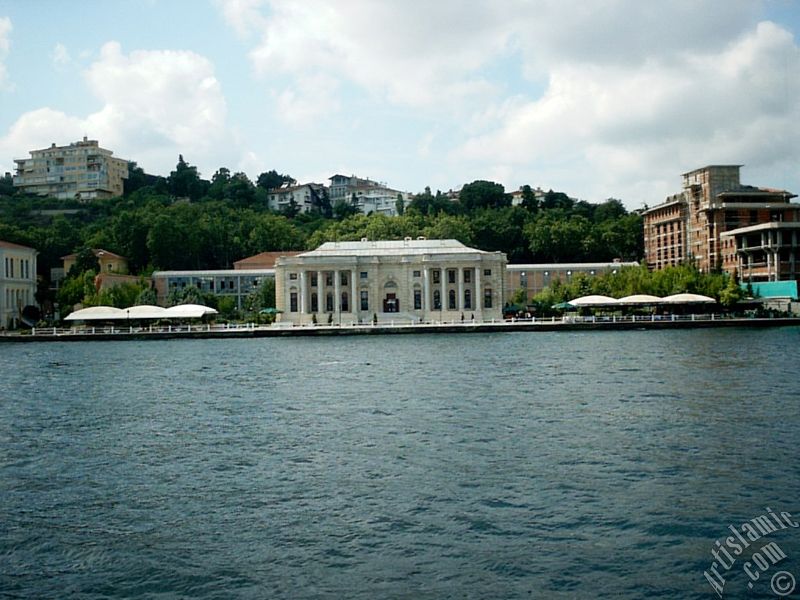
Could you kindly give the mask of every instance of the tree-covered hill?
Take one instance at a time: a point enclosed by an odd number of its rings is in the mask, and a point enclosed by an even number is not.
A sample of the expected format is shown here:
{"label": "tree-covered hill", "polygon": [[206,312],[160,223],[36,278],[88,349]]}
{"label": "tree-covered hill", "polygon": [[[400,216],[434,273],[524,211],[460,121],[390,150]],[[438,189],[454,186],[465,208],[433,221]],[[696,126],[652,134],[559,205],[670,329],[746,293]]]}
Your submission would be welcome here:
{"label": "tree-covered hill", "polygon": [[262,173],[254,183],[244,174],[221,168],[208,181],[180,156],[176,169],[166,178],[148,175],[132,163],[124,197],[82,203],[14,194],[9,177],[0,179],[0,239],[28,245],[39,250],[39,274],[48,279],[51,267],[61,266],[61,256],[87,248],[102,248],[128,257],[131,273],[142,274],[157,269],[229,269],[234,261],[264,251],[309,249],[331,240],[398,239],[405,237],[453,238],[482,250],[506,252],[510,262],[543,262],[641,260],[643,251],[641,216],[628,212],[619,200],[611,199],[599,204],[573,200],[563,193],[550,191],[538,200],[527,185],[523,188],[522,205],[511,206],[511,196],[496,182],[476,181],[463,187],[457,201],[428,189],[416,195],[400,216],[359,215],[346,202],[331,206],[325,198],[312,212],[300,214],[295,206],[282,213],[271,212],[267,205],[267,190],[295,180],[274,170]]}

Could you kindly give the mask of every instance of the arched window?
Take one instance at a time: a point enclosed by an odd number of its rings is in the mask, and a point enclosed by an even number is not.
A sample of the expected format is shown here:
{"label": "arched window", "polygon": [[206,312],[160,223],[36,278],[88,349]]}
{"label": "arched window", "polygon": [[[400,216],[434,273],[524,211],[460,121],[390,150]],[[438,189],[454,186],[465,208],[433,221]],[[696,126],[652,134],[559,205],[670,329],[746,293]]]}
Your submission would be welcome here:
{"label": "arched window", "polygon": [[441,298],[440,291],[436,289],[433,293],[433,310],[440,310],[441,308]]}
{"label": "arched window", "polygon": [[313,313],[318,312],[318,296],[315,292],[311,294],[311,312]]}
{"label": "arched window", "polygon": [[464,292],[464,308],[467,309],[471,309],[472,307],[471,294],[471,290],[467,289]]}
{"label": "arched window", "polygon": [[291,288],[290,293],[290,306],[289,308],[290,312],[298,312],[298,294],[295,288]]}
{"label": "arched window", "polygon": [[448,309],[451,310],[456,310],[456,291],[454,290],[449,290],[448,295]]}
{"label": "arched window", "polygon": [[347,292],[342,292],[341,295],[341,301],[340,308],[341,312],[349,312],[349,296]]}
{"label": "arched window", "polygon": [[422,310],[422,291],[419,286],[415,286],[413,291],[414,305],[414,310]]}
{"label": "arched window", "polygon": [[334,309],[334,297],[332,292],[328,292],[326,295],[326,312],[332,313]]}
{"label": "arched window", "polygon": [[484,308],[492,308],[492,289],[488,287],[484,289]]}

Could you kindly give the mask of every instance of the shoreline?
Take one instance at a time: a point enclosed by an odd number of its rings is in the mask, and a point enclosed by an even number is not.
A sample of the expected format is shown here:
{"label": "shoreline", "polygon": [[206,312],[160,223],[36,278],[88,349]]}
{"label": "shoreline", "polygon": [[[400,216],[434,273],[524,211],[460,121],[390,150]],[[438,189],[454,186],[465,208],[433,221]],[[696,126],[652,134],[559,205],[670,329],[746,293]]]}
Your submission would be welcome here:
{"label": "shoreline", "polygon": [[754,328],[800,326],[800,317],[752,318],[724,318],[713,315],[692,315],[679,318],[654,319],[645,317],[637,318],[605,318],[577,317],[555,320],[522,320],[478,323],[470,322],[412,324],[406,323],[347,325],[285,326],[256,326],[252,324],[237,327],[202,325],[139,328],[131,327],[64,329],[45,328],[26,333],[0,333],[0,343],[103,341],[184,339],[216,339],[247,338],[417,334],[446,333],[538,332],[614,331],[641,330],[694,329],[728,327],[743,327]]}

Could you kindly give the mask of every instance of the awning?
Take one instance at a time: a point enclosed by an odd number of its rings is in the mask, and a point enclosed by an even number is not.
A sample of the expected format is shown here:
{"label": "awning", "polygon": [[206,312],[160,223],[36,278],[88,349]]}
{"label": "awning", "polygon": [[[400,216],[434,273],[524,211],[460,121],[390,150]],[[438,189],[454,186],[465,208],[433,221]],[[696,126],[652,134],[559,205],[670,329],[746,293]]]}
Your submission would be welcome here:
{"label": "awning", "polygon": [[616,299],[611,297],[600,295],[590,295],[574,299],[569,301],[569,304],[575,307],[608,306],[616,305],[620,302]]}
{"label": "awning", "polygon": [[700,303],[716,303],[715,299],[707,296],[689,293],[680,293],[668,296],[662,299],[663,303],[679,304]]}
{"label": "awning", "polygon": [[647,294],[634,294],[619,299],[618,302],[622,305],[646,305],[659,304],[664,302],[663,298]]}
{"label": "awning", "polygon": [[125,311],[117,308],[105,306],[97,306],[95,307],[90,307],[78,310],[65,317],[64,321],[76,321],[81,320],[85,321],[94,320],[107,320],[126,319]]}

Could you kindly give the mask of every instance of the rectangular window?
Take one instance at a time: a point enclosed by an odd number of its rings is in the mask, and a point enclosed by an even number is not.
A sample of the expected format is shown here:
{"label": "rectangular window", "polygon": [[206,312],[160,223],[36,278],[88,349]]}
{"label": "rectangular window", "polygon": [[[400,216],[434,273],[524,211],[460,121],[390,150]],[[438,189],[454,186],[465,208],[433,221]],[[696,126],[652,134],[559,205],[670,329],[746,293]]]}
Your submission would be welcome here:
{"label": "rectangular window", "polygon": [[419,278],[421,275],[421,271],[417,270],[414,270],[413,273],[413,277],[415,278]]}
{"label": "rectangular window", "polygon": [[486,276],[491,276],[492,274],[492,273],[491,269],[484,269],[483,273],[485,277]]}
{"label": "rectangular window", "polygon": [[369,311],[368,291],[363,289],[360,293],[360,309],[363,311]]}
{"label": "rectangular window", "polygon": [[431,272],[433,276],[432,279],[433,283],[436,284],[440,283],[440,270],[435,270]]}
{"label": "rectangular window", "polygon": [[520,286],[524,288],[528,288],[527,287],[528,280],[527,273],[523,271],[524,272],[520,272]]}
{"label": "rectangular window", "polygon": [[456,283],[456,270],[452,269],[448,270],[448,282],[452,284]]}
{"label": "rectangular window", "polygon": [[298,296],[297,292],[291,292],[290,295],[290,312],[298,312]]}
{"label": "rectangular window", "polygon": [[340,273],[340,277],[341,285],[344,286],[348,285],[348,272],[344,271]]}
{"label": "rectangular window", "polygon": [[325,277],[326,283],[325,281],[325,285],[329,287],[333,286],[333,276],[331,273],[327,273]]}
{"label": "rectangular window", "polygon": [[472,272],[471,269],[465,269],[463,272],[463,279],[465,283],[471,283],[471,276]]}
{"label": "rectangular window", "polygon": [[492,308],[492,289],[488,288],[484,290],[484,308]]}
{"label": "rectangular window", "polygon": [[421,290],[414,290],[414,309],[417,310],[421,310],[422,306],[422,294]]}
{"label": "rectangular window", "polygon": [[296,273],[290,273],[289,275],[289,279],[292,280],[297,280],[298,278],[298,274]]}
{"label": "rectangular window", "polygon": [[311,277],[311,287],[316,287],[318,282],[317,276],[316,274],[312,274]]}
{"label": "rectangular window", "polygon": [[367,279],[368,277],[368,272],[364,271],[363,271],[361,272],[360,273],[360,279]]}

